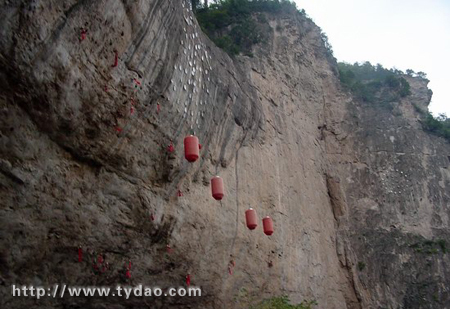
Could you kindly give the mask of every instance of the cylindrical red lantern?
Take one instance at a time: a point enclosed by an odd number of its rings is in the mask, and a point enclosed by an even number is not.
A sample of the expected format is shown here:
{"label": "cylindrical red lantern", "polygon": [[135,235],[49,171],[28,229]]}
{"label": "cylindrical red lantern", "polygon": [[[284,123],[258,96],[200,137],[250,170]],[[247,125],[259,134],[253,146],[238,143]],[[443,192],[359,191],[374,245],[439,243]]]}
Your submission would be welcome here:
{"label": "cylindrical red lantern", "polygon": [[195,162],[199,157],[199,141],[197,137],[192,135],[188,136],[184,139],[185,157],[189,162]]}
{"label": "cylindrical red lantern", "polygon": [[247,226],[250,230],[254,230],[257,226],[257,217],[256,212],[254,209],[250,208],[251,209],[246,210],[245,214],[246,218],[246,222]]}
{"label": "cylindrical red lantern", "polygon": [[218,200],[222,200],[222,199],[224,195],[224,187],[222,178],[218,176],[216,176],[211,179],[211,183],[212,195],[214,199]]}
{"label": "cylindrical red lantern", "polygon": [[274,231],[273,227],[273,223],[272,219],[268,216],[267,215],[264,219],[263,217],[263,225],[264,233],[269,236],[273,234]]}

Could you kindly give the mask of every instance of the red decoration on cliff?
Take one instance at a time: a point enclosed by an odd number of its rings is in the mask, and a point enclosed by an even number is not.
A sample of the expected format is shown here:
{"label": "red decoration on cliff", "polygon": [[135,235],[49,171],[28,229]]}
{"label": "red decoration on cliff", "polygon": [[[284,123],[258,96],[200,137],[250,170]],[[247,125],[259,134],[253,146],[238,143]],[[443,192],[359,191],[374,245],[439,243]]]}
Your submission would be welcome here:
{"label": "red decoration on cliff", "polygon": [[152,221],[156,220],[155,219],[155,217],[153,213],[150,215],[151,222]]}
{"label": "red decoration on cliff", "polygon": [[103,273],[108,269],[109,265],[109,264],[105,262],[105,257],[103,254],[99,254],[95,260],[94,258],[93,267],[96,272],[94,273],[98,274],[97,270],[98,271],[101,273]]}
{"label": "red decoration on cliff", "polygon": [[233,269],[235,266],[235,262],[232,255],[230,255],[230,259],[231,258],[229,263],[228,266],[228,271],[231,276],[233,273]]}
{"label": "red decoration on cliff", "polygon": [[79,246],[78,249],[78,262],[82,262],[83,252],[81,246]]}
{"label": "red decoration on cliff", "polygon": [[131,261],[129,261],[128,268],[126,264],[125,265],[126,271],[126,275],[125,273],[127,279],[131,278],[131,271],[130,273],[131,269]]}
{"label": "red decoration on cliff", "polygon": [[166,246],[166,251],[169,253],[173,252],[172,251],[172,249],[168,243]]}
{"label": "red decoration on cliff", "polygon": [[168,147],[168,152],[170,153],[174,152],[174,146],[172,141],[171,141]]}
{"label": "red decoration on cliff", "polygon": [[115,50],[115,59],[114,63],[112,67],[117,67],[118,65],[118,52],[119,51]]}
{"label": "red decoration on cliff", "polygon": [[190,274],[187,274],[186,279],[186,284],[189,288],[191,281],[191,279]]}
{"label": "red decoration on cliff", "polygon": [[106,262],[105,264],[104,262],[102,269],[101,268],[101,273],[103,273],[108,269],[109,265],[110,264]]}
{"label": "red decoration on cliff", "polygon": [[177,197],[182,197],[183,195],[182,191],[179,189],[178,190],[177,195],[179,196]]}
{"label": "red decoration on cliff", "polygon": [[82,27],[81,34],[81,40],[82,42],[85,38],[86,39],[87,30],[83,28]]}

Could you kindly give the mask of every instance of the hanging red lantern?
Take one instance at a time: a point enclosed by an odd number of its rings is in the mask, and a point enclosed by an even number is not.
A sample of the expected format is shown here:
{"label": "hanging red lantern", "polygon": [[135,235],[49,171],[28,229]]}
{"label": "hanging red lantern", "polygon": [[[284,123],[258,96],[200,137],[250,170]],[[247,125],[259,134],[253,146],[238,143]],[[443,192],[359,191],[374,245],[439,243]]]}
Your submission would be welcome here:
{"label": "hanging red lantern", "polygon": [[273,227],[273,223],[272,219],[268,216],[267,215],[264,219],[263,217],[263,225],[264,233],[269,236],[273,234],[274,231]]}
{"label": "hanging red lantern", "polygon": [[251,209],[246,210],[245,214],[246,218],[246,222],[247,226],[250,230],[254,230],[257,226],[257,217],[256,212],[254,209],[250,208]]}
{"label": "hanging red lantern", "polygon": [[192,135],[189,135],[184,139],[185,157],[189,162],[195,162],[199,157],[199,141],[197,137]]}
{"label": "hanging red lantern", "polygon": [[214,199],[218,200],[222,200],[222,199],[224,195],[224,187],[222,178],[218,176],[216,176],[211,179],[211,183],[212,195]]}

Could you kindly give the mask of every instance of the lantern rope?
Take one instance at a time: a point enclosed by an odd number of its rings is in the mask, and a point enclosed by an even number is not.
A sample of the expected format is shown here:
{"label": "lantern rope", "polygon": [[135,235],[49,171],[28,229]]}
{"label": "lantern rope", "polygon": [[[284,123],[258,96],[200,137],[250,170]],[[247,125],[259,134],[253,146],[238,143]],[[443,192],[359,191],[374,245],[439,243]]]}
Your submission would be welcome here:
{"label": "lantern rope", "polygon": [[[235,167],[236,189],[236,214],[235,229],[232,241],[227,258],[229,257],[230,259],[227,264],[227,269],[228,275],[232,275],[233,271],[233,269],[235,266],[235,258],[233,254],[237,237],[238,234],[239,222],[240,203],[239,198],[239,179],[238,170],[239,156],[239,152],[242,146],[243,145],[241,145],[236,152],[235,161]],[[226,280],[227,276],[223,279]]]}

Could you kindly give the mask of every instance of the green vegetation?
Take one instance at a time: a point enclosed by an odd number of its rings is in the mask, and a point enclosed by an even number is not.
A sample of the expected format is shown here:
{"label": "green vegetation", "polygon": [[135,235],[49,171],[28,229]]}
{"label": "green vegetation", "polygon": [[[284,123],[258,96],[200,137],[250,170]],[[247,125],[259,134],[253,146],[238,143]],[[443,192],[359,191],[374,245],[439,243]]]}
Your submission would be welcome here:
{"label": "green vegetation", "polygon": [[393,106],[390,103],[397,101],[402,97],[404,97],[410,94],[410,86],[406,79],[402,76],[404,73],[398,70],[392,69],[386,69],[379,64],[373,66],[369,61],[362,64],[357,63],[353,64],[343,63],[338,63],[340,80],[343,86],[347,89],[352,92],[355,97],[367,103],[377,103],[392,110]]}
{"label": "green vegetation", "polygon": [[[399,70],[393,69],[385,69],[379,64],[373,66],[369,61],[362,64],[357,63],[353,64],[343,63],[338,63],[339,73],[341,84],[357,98],[363,102],[381,106],[391,110],[394,108],[393,103],[410,94],[410,85],[404,77],[405,73]],[[445,138],[450,141],[450,119],[443,114],[435,117],[430,113],[423,110],[418,106],[414,105],[415,110],[424,116],[422,120],[422,126],[424,130],[431,133]],[[415,72],[409,68],[406,72],[408,76],[421,78],[426,80],[426,74],[422,72]],[[433,92],[429,89],[429,93],[430,99]]]}
{"label": "green vegetation", "polygon": [[[197,19],[202,29],[216,45],[224,50],[231,55],[235,55],[242,53],[252,57],[252,45],[267,41],[268,28],[268,21],[265,15],[266,12],[297,11],[296,4],[288,0],[221,0],[209,5],[200,3],[198,0],[192,0],[195,10]],[[304,11],[300,12],[304,14]]]}
{"label": "green vegetation", "polygon": [[261,301],[260,301],[255,305],[250,305],[255,303],[260,298],[255,298],[250,296],[246,288],[241,288],[238,293],[234,298],[234,301],[238,304],[240,308],[259,309],[312,309],[317,303],[315,300],[311,301],[303,301],[299,304],[295,305],[290,304],[290,300],[287,296],[283,296],[275,297]]}
{"label": "green vegetation", "polygon": [[313,306],[317,305],[317,301],[303,301],[302,303],[295,305],[290,304],[290,302],[287,296],[280,296],[282,297],[277,297],[266,300],[262,302],[255,306],[250,307],[250,309],[309,309],[313,308]]}
{"label": "green vegetation", "polygon": [[419,242],[417,242],[409,246],[409,247],[414,249],[415,251],[419,253],[434,254],[438,254],[440,249],[443,254],[447,254],[446,241],[442,239],[439,239],[435,241],[431,240],[427,240]]}
{"label": "green vegetation", "polygon": [[447,253],[446,245],[446,241],[442,239],[439,239],[437,242],[438,245],[440,246],[441,250],[444,254]]}
{"label": "green vegetation", "polygon": [[359,271],[361,271],[365,268],[366,264],[365,263],[360,261],[361,262],[358,262],[357,266]]}
{"label": "green vegetation", "polygon": [[441,114],[437,117],[434,117],[431,113],[427,113],[423,123],[422,124],[423,128],[427,131],[436,135],[443,137],[449,141],[450,141],[450,118],[447,118],[445,114]]}
{"label": "green vegetation", "polygon": [[435,117],[430,113],[421,109],[418,105],[413,105],[416,111],[423,116],[422,121],[422,126],[424,130],[433,134],[444,138],[450,141],[450,119],[444,114],[440,114],[439,116]]}
{"label": "green vegetation", "polygon": [[419,71],[421,72],[417,72],[417,73],[410,69],[407,69],[406,72],[407,75],[413,77],[419,77],[423,79],[428,80],[427,77],[426,73]]}

